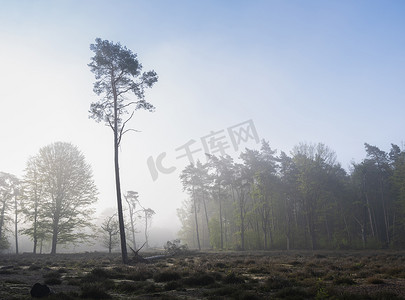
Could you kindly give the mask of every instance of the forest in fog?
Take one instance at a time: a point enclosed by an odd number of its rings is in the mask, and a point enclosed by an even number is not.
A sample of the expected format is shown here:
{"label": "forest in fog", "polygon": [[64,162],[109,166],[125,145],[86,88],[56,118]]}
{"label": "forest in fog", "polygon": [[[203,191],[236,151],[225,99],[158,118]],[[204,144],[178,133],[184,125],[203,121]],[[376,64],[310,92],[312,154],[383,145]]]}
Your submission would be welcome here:
{"label": "forest in fog", "polygon": [[[71,247],[81,246],[82,251],[89,249],[103,249],[111,253],[119,247],[119,227],[117,213],[109,211],[109,215],[103,215],[97,220],[94,216],[95,209],[94,205],[97,201],[98,191],[93,179],[92,169],[79,149],[71,143],[57,142],[41,148],[38,153],[28,159],[24,173],[21,178],[9,173],[0,172],[0,251],[11,250],[16,253],[21,253],[19,246],[23,236],[29,238],[33,243],[29,247],[34,254],[49,252],[55,254],[60,251],[62,247]],[[138,248],[135,233],[141,236],[145,249],[149,248],[148,240],[151,223],[155,210],[142,205],[137,192],[133,191],[125,191],[123,195],[125,203],[126,230],[128,234],[128,241],[134,249]]]}
{"label": "forest in fog", "polygon": [[354,249],[404,248],[405,244],[405,151],[393,143],[388,153],[375,146],[365,143],[365,157],[360,163],[353,163],[347,172],[337,161],[335,152],[324,144],[308,144],[302,143],[294,147],[289,155],[283,152],[278,153],[270,147],[269,143],[263,140],[260,151],[248,149],[241,153],[237,162],[228,156],[218,157],[207,154],[207,162],[187,165],[179,177],[189,197],[177,212],[182,224],[181,237],[190,247],[199,248],[250,250],[275,249]]}

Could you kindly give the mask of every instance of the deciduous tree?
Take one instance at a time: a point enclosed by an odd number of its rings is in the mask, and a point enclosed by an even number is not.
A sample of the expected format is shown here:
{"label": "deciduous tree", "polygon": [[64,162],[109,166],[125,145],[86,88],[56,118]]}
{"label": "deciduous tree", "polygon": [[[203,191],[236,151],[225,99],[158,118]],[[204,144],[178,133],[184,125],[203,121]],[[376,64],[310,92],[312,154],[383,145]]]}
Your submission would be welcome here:
{"label": "deciduous tree", "polygon": [[39,219],[39,215],[41,202],[40,200],[42,196],[43,189],[43,185],[41,181],[39,176],[37,164],[37,160],[35,157],[31,157],[27,162],[24,176],[22,181],[23,195],[22,193],[23,202],[23,206],[22,210],[25,216],[25,221],[30,223],[30,226],[22,230],[23,234],[28,235],[33,241],[33,253],[36,255],[37,251],[38,241],[45,239],[45,233],[44,228],[41,224],[41,220]]}
{"label": "deciduous tree", "polygon": [[0,249],[8,248],[9,244],[5,236],[5,223],[7,216],[7,211],[11,208],[13,203],[13,199],[16,195],[16,189],[19,182],[18,178],[13,175],[8,173],[0,172]]}
{"label": "deciduous tree", "polygon": [[102,242],[103,246],[107,248],[110,254],[111,254],[112,250],[115,247],[119,245],[119,240],[118,236],[119,232],[119,226],[116,214],[106,218],[101,226],[103,236],[102,237]]}
{"label": "deciduous tree", "polygon": [[[93,180],[91,166],[86,163],[84,155],[76,147],[69,143],[57,142],[40,149],[38,154],[27,166],[25,178],[29,178],[32,174],[36,174],[33,181],[25,181],[25,186],[34,193],[33,202],[32,206],[38,210],[38,215],[30,216],[36,218],[36,223],[40,219],[41,231],[52,235],[52,243],[51,254],[55,254],[57,249],[57,245],[85,239],[89,236],[83,232],[83,228],[90,226],[91,215],[93,212],[91,205],[96,202],[97,190]],[[38,182],[41,184],[40,201],[40,207],[38,207],[38,193],[35,197]]]}

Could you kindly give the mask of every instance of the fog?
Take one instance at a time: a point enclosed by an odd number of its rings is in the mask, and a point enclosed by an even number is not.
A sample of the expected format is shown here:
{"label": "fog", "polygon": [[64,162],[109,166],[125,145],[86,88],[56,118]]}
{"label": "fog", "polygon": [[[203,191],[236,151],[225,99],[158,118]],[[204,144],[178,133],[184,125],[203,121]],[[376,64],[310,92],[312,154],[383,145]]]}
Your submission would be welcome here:
{"label": "fog", "polygon": [[[206,153],[219,155],[228,154],[236,160],[245,148],[260,149],[260,140],[265,139],[273,149],[289,153],[298,142],[324,143],[337,152],[337,159],[347,171],[352,161],[359,162],[365,157],[364,141],[389,152],[391,142],[400,145],[404,141],[405,75],[404,4],[398,3],[340,1],[336,2],[309,1],[305,3],[269,1],[246,2],[126,1],[4,1],[0,13],[0,64],[1,134],[0,171],[22,177],[28,158],[37,154],[40,148],[58,141],[67,142],[77,146],[91,166],[98,193],[94,216],[99,225],[105,210],[116,210],[112,129],[89,118],[90,104],[99,98],[93,91],[94,76],[87,65],[93,54],[88,47],[98,37],[119,43],[136,53],[145,70],[155,70],[160,78],[153,88],[146,91],[145,98],[156,107],[156,112],[137,111],[128,126],[138,131],[124,135],[119,153],[122,191],[137,191],[142,205],[155,211],[150,230],[150,246],[160,248],[166,241],[177,238],[181,225],[176,211],[189,196],[184,190],[178,175],[191,162],[207,162]],[[104,251],[100,243],[57,251]],[[227,144],[223,150],[211,147],[208,141],[213,135]],[[21,252],[33,250],[29,240],[21,235]],[[139,225],[137,237],[143,244],[143,227]],[[234,137],[244,126],[243,138]]]}

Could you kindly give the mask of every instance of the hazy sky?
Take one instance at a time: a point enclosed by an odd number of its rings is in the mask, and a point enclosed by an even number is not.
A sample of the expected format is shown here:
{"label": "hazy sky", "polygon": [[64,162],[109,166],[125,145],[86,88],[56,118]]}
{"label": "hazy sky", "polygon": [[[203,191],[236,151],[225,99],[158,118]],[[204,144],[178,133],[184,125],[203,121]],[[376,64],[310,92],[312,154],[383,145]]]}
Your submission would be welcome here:
{"label": "hazy sky", "polygon": [[[1,134],[0,171],[22,175],[27,159],[42,147],[56,141],[70,142],[79,147],[93,168],[95,180],[99,190],[99,213],[105,208],[115,206],[112,130],[87,118],[89,105],[98,99],[92,90],[94,78],[87,65],[93,54],[88,47],[98,37],[120,43],[137,53],[145,71],[153,69],[159,74],[159,82],[147,94],[147,99],[156,106],[156,113],[137,112],[131,125],[142,132],[126,134],[121,149],[122,189],[139,191],[141,203],[156,210],[154,227],[178,227],[176,209],[185,198],[178,176],[188,161],[181,147],[190,142],[191,151],[202,149],[193,156],[204,160],[203,139],[213,132],[212,136],[227,144],[226,153],[237,157],[228,128],[250,120],[250,127],[245,126],[246,142],[240,141],[239,147],[260,148],[254,139],[253,128],[259,138],[268,140],[271,147],[288,153],[299,142],[324,143],[337,152],[338,159],[346,169],[352,160],[358,162],[364,158],[364,141],[388,151],[391,143],[401,144],[405,139],[405,1],[165,1],[70,1],[0,0],[0,64]],[[177,169],[166,174],[156,171],[154,179],[146,161],[154,162],[164,151],[163,167]]]}

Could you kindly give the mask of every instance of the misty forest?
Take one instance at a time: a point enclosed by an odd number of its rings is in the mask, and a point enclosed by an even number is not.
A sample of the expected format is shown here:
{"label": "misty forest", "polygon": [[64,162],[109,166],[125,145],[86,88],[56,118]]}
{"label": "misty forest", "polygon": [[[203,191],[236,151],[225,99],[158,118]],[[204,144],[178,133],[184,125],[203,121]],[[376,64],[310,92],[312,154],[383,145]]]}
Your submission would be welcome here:
{"label": "misty forest", "polygon": [[[79,148],[71,143],[59,141],[43,146],[27,160],[21,177],[0,171],[0,299],[30,299],[28,295],[53,299],[339,299],[405,299],[405,277],[403,252],[405,245],[405,150],[393,143],[388,153],[377,146],[365,143],[364,159],[344,169],[338,161],[335,151],[324,144],[299,143],[288,152],[276,151],[264,138],[256,150],[247,148],[236,156],[205,154],[207,160],[189,164],[181,171],[177,182],[183,187],[184,202],[176,211],[181,226],[177,239],[167,240],[161,245],[149,245],[149,235],[152,219],[160,217],[136,191],[121,189],[120,155],[123,138],[134,131],[130,123],[138,109],[153,113],[155,107],[146,100],[145,91],[158,82],[156,71],[143,71],[136,54],[121,44],[97,38],[90,48],[94,55],[88,65],[95,78],[93,90],[99,99],[89,105],[89,118],[105,126],[112,136],[114,157],[104,159],[114,165],[115,209],[109,215],[95,216],[98,191],[91,166]],[[19,251],[19,242],[22,237],[30,240],[32,252]],[[94,251],[96,244],[103,251]]]}
{"label": "misty forest", "polygon": [[261,150],[247,149],[240,154],[240,162],[236,162],[230,156],[220,157],[208,155],[208,162],[188,166],[182,171],[181,178],[184,189],[189,195],[189,200],[183,203],[183,207],[178,209],[178,215],[183,225],[180,235],[194,248],[233,249],[243,250],[296,249],[361,249],[404,248],[405,241],[405,151],[393,143],[389,154],[376,147],[365,143],[366,156],[360,163],[353,163],[348,173],[337,161],[335,152],[324,144],[297,144],[288,156],[284,151],[278,154],[266,141],[262,141]]}

